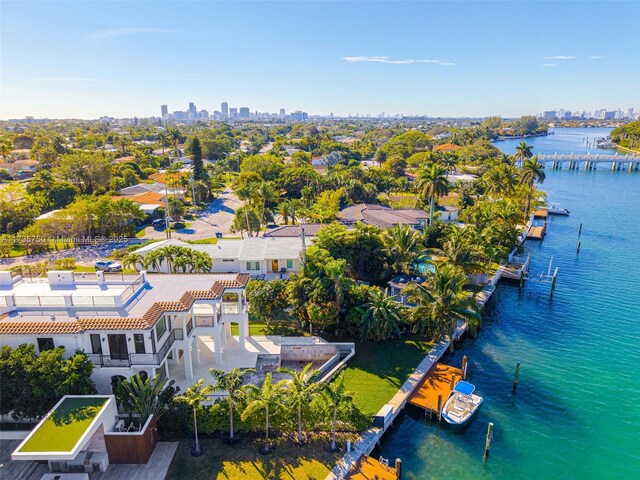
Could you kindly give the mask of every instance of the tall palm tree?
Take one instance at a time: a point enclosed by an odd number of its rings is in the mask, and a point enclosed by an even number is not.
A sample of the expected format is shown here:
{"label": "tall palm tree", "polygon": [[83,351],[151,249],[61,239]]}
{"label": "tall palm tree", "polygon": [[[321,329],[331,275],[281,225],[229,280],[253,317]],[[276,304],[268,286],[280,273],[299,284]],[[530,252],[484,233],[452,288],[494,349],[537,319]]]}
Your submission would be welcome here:
{"label": "tall palm tree", "polygon": [[420,170],[417,180],[417,188],[423,198],[429,199],[430,209],[430,220],[429,225],[433,224],[434,210],[434,204],[436,199],[447,194],[449,189],[449,183],[446,176],[446,168],[439,164],[435,163]]}
{"label": "tall palm tree", "polygon": [[533,146],[528,144],[524,142],[520,142],[516,148],[516,152],[514,156],[516,160],[516,164],[523,165],[524,161],[532,157],[533,155],[532,150]]}
{"label": "tall palm tree", "polygon": [[165,152],[165,148],[170,145],[170,138],[168,132],[165,130],[161,130],[158,134],[158,142],[162,149],[162,154],[164,158]]}
{"label": "tall palm tree", "polygon": [[208,373],[215,379],[214,391],[225,392],[228,394],[227,400],[229,405],[230,428],[229,441],[234,442],[234,407],[239,400],[243,397],[244,393],[242,386],[246,375],[256,371],[252,368],[243,369],[235,368],[228,372],[213,368],[209,368]]}
{"label": "tall palm tree", "polygon": [[179,157],[180,159],[178,146],[182,139],[182,136],[180,132],[176,127],[172,127],[168,133],[169,140],[173,146],[174,152],[174,160],[178,161]]}
{"label": "tall palm tree", "polygon": [[278,213],[282,218],[285,224],[287,226],[292,215],[291,213],[292,209],[291,208],[292,204],[290,199],[286,199],[281,201],[278,207]]}
{"label": "tall palm tree", "polygon": [[453,340],[458,320],[466,321],[473,333],[480,324],[480,317],[477,304],[473,298],[462,290],[467,280],[465,275],[453,265],[445,264],[436,268],[424,284],[413,283],[406,288],[407,296],[417,306],[411,310],[411,318],[414,323],[414,330],[423,335],[429,333],[434,341],[449,335],[451,339],[451,346],[453,346]]}
{"label": "tall palm tree", "polygon": [[344,385],[344,375],[340,374],[338,378],[332,382],[328,382],[322,385],[322,392],[328,407],[332,409],[332,430],[331,451],[333,452],[337,451],[336,440],[337,418],[338,409],[343,405],[348,404],[352,402],[352,392],[347,392]]}
{"label": "tall palm tree", "polygon": [[302,418],[303,407],[309,405],[319,394],[319,384],[311,379],[317,372],[317,370],[311,370],[312,363],[308,363],[300,372],[285,367],[277,369],[279,372],[287,374],[292,378],[284,384],[286,396],[290,399],[288,406],[297,409],[298,435],[298,443],[303,444]]}
{"label": "tall palm tree", "polygon": [[451,226],[448,230],[446,239],[443,243],[441,249],[431,249],[428,253],[437,255],[439,257],[430,261],[435,265],[440,265],[447,263],[456,267],[466,273],[471,273],[477,271],[483,267],[479,259],[481,253],[477,246],[477,244],[468,234],[469,230],[456,226]]}
{"label": "tall palm tree", "polygon": [[210,256],[205,252],[193,251],[192,268],[191,272],[198,273],[210,273],[212,269],[212,260]]}
{"label": "tall palm tree", "polygon": [[264,451],[266,453],[270,451],[269,437],[270,419],[270,413],[274,409],[282,406],[281,399],[284,386],[284,380],[273,384],[271,373],[267,371],[263,384],[261,388],[252,384],[246,385],[245,389],[250,400],[241,415],[243,421],[260,411],[264,411],[265,415],[265,434],[266,432]]}
{"label": "tall palm tree", "polygon": [[155,271],[158,271],[164,259],[160,251],[158,250],[153,250],[144,256],[144,262],[143,266],[147,269],[151,269]]}
{"label": "tall palm tree", "polygon": [[362,340],[371,339],[375,341],[383,341],[393,336],[400,337],[400,330],[399,326],[402,322],[402,306],[391,296],[379,289],[375,289],[370,292],[367,303],[364,306],[365,310],[362,316],[360,327],[361,337]]}
{"label": "tall palm tree", "polygon": [[273,201],[276,201],[278,197],[277,192],[269,182],[263,181],[258,186],[255,193],[256,195],[256,200],[260,202],[260,219],[261,223],[266,223],[265,216],[266,204]]}
{"label": "tall palm tree", "polygon": [[347,274],[347,267],[345,259],[336,259],[328,262],[324,267],[324,271],[326,278],[330,280],[332,284],[332,288],[334,292],[334,296],[336,308],[336,336],[338,333],[339,321],[343,302],[346,293],[353,283],[353,281]]}
{"label": "tall palm tree", "polygon": [[394,271],[397,273],[410,273],[416,258],[424,249],[420,236],[417,232],[407,225],[398,225],[384,230],[382,236],[385,252],[394,264]]}
{"label": "tall palm tree", "polygon": [[521,177],[524,183],[529,184],[529,193],[527,198],[527,202],[525,210],[525,217],[528,217],[533,193],[533,188],[534,182],[539,183],[543,183],[546,177],[544,171],[543,165],[538,161],[538,157],[536,155],[535,157],[525,160],[521,169]]}
{"label": "tall palm tree", "polygon": [[198,437],[197,416],[197,410],[201,407],[202,403],[208,400],[208,396],[213,392],[213,386],[211,385],[204,386],[204,379],[200,379],[196,383],[185,390],[184,394],[178,397],[180,399],[192,407],[193,412],[195,439],[195,448],[192,452],[192,455],[198,456],[204,453],[200,446]]}
{"label": "tall palm tree", "polygon": [[11,146],[8,140],[3,139],[0,143],[0,155],[4,161],[11,151]]}

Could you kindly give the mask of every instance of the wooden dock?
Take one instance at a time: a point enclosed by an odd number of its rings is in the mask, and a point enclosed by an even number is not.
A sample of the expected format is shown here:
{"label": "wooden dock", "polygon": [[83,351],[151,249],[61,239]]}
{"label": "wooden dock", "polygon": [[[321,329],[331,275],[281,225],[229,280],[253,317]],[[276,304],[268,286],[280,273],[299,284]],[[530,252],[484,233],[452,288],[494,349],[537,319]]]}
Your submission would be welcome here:
{"label": "wooden dock", "polygon": [[375,479],[384,480],[397,480],[398,477],[395,468],[382,464],[378,460],[363,454],[344,479],[357,480],[371,480]]}
{"label": "wooden dock", "polygon": [[545,208],[541,208],[534,211],[533,216],[536,219],[544,219],[546,220],[548,216],[548,210]]}
{"label": "wooden dock", "polygon": [[450,393],[457,382],[462,378],[463,372],[461,369],[440,363],[436,363],[429,371],[419,386],[417,387],[409,398],[408,403],[426,410],[431,413],[439,413],[438,406],[438,399],[441,395],[442,406],[447,401]]}
{"label": "wooden dock", "polygon": [[537,240],[541,240],[543,239],[546,232],[546,224],[542,226],[534,226],[530,227],[527,233],[527,238],[535,239]]}

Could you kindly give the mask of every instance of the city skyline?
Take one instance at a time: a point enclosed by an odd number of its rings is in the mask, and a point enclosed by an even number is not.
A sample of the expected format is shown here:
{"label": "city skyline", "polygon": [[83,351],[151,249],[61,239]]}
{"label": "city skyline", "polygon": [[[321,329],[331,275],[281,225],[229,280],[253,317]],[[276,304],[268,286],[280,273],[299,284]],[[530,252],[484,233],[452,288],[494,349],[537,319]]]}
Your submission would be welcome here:
{"label": "city skyline", "polygon": [[[251,111],[303,110],[312,115],[392,115],[450,117],[516,116],[541,113],[551,105],[564,105],[570,111],[594,111],[603,107],[614,110],[640,107],[638,93],[629,80],[640,75],[640,53],[634,48],[620,49],[620,45],[638,45],[640,34],[632,23],[640,11],[640,6],[633,3],[585,3],[578,8],[570,3],[511,3],[508,10],[501,3],[371,3],[299,3],[181,3],[178,10],[171,2],[156,4],[126,2],[126,14],[104,3],[2,2],[2,82],[0,118],[53,118],[144,117],[159,116],[158,105],[183,105],[195,99],[213,111],[226,99],[238,99],[237,105],[251,105]],[[596,18],[598,31],[616,31],[612,36],[593,35],[577,26],[592,24]],[[523,17],[532,28],[522,29]]]}

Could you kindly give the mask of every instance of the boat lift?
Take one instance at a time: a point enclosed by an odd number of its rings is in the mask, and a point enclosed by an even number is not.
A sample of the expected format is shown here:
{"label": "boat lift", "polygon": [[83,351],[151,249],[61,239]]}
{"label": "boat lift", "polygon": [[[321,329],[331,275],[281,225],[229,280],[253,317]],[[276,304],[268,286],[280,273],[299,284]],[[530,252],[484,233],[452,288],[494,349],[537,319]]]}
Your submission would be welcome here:
{"label": "boat lift", "polygon": [[542,271],[539,273],[528,271],[524,272],[524,279],[529,280],[536,280],[541,283],[549,284],[551,285],[550,294],[550,298],[553,298],[553,296],[556,284],[559,268],[557,267],[553,268],[553,257],[551,257],[548,268],[546,272]]}

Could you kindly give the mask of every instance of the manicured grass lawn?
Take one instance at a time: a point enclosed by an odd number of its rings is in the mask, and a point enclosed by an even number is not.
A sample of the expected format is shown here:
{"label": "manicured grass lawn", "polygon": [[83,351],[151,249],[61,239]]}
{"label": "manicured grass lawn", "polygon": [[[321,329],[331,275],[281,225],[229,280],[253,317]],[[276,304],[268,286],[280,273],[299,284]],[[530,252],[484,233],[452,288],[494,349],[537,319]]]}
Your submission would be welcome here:
{"label": "manicured grass lawn", "polygon": [[194,441],[181,441],[166,478],[168,480],[214,479],[219,480],[291,479],[298,480],[324,479],[341,455],[327,452],[324,447],[329,443],[329,436],[324,435],[315,435],[303,446],[299,446],[284,437],[276,438],[274,442],[276,449],[271,455],[260,455],[259,450],[263,444],[263,437],[242,438],[236,445],[229,445],[222,440],[214,439],[201,440],[201,444],[208,449],[202,457],[193,457],[189,454]]}
{"label": "manicured grass lawn", "polygon": [[214,237],[215,238],[208,238],[196,240],[187,240],[187,243],[194,244],[215,244],[217,243],[219,239]]}
{"label": "manicured grass lawn", "polygon": [[[266,335],[298,336],[304,336],[308,335],[308,332],[303,331],[299,331],[297,323],[284,320],[272,320],[270,323],[270,329],[268,330],[265,323],[252,320],[250,315],[249,329],[252,336],[257,335],[261,336]],[[238,335],[238,325],[233,323],[231,325],[231,331],[232,335]]]}
{"label": "manicured grass lawn", "polygon": [[353,392],[354,403],[365,413],[373,415],[378,412],[380,408],[390,400],[434,345],[418,338],[406,337],[401,340],[390,341],[378,344],[373,342],[363,343],[356,343],[356,354],[348,363],[344,373],[344,380],[347,391]]}
{"label": "manicured grass lawn", "polygon": [[71,451],[100,411],[107,400],[106,398],[84,397],[86,398],[67,398],[39,428],[26,444],[22,448],[19,452],[46,452],[53,451],[66,452]]}

